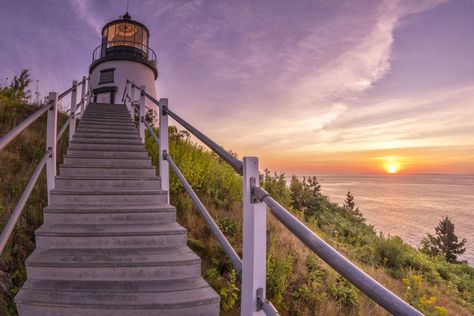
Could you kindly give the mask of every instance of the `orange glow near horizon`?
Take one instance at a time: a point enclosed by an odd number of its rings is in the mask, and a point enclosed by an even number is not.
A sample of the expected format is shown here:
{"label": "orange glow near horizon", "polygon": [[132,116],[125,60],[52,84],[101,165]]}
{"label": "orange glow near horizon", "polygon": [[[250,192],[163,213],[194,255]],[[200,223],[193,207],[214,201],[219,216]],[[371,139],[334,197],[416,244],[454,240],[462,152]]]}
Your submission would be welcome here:
{"label": "orange glow near horizon", "polygon": [[[450,150],[434,148],[402,148],[397,150],[359,151],[348,153],[314,153],[308,154],[301,152],[294,153],[268,152],[261,156],[262,169],[267,168],[272,171],[283,172],[288,175],[344,174],[367,173],[383,173],[388,175],[437,173],[444,174],[474,174],[474,167],[471,162],[474,161],[474,153],[465,154],[465,149],[450,148]],[[390,169],[396,171],[391,174]]]}

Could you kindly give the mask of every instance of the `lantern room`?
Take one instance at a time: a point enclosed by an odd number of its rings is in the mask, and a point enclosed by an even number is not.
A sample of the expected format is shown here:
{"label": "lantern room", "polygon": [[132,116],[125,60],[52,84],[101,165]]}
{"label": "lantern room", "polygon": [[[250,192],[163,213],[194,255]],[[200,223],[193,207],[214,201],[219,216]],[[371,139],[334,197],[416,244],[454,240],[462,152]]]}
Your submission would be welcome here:
{"label": "lantern room", "polygon": [[121,19],[113,21],[104,26],[102,32],[102,40],[101,55],[102,57],[119,54],[125,55],[130,54],[140,57],[147,58],[148,52],[149,31],[144,25],[131,19],[127,12]]}

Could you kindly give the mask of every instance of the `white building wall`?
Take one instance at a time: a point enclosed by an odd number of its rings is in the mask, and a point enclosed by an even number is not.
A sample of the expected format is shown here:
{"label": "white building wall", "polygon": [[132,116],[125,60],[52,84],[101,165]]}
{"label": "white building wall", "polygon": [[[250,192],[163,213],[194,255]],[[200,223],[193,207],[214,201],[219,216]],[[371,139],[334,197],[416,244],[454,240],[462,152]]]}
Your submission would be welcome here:
{"label": "white building wall", "polygon": [[[92,91],[97,88],[115,86],[117,86],[117,91],[115,97],[115,103],[122,103],[122,97],[125,87],[127,79],[133,81],[138,86],[145,85],[147,93],[157,99],[154,73],[153,70],[141,63],[127,60],[115,60],[111,61],[108,61],[101,63],[93,69],[90,79],[91,87]],[[114,82],[99,84],[100,78],[100,70],[109,69],[111,68],[115,68],[114,75]],[[146,105],[151,108],[155,108],[154,104],[146,98]],[[139,99],[139,94],[136,90],[134,98]]]}

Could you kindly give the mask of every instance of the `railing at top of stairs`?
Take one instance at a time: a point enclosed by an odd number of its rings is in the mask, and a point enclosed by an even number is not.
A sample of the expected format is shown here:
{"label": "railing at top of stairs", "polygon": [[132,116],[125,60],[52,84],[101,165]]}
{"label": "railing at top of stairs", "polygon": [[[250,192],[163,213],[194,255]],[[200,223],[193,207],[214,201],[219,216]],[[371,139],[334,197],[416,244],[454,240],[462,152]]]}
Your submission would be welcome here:
{"label": "railing at top of stairs", "polygon": [[[46,136],[46,149],[44,154],[29,180],[17,203],[1,233],[0,238],[0,254],[3,252],[27,201],[45,165],[46,165],[46,177],[47,181],[48,203],[50,198],[50,191],[55,188],[56,165],[56,152],[57,144],[67,127],[69,126],[69,140],[71,140],[75,130],[77,117],[81,116],[89,102],[91,96],[89,84],[89,77],[84,76],[80,82],[74,80],[71,87],[58,95],[58,92],[50,92],[46,102],[34,113],[27,118],[22,122],[0,138],[0,151],[3,149],[29,126],[47,111]],[[69,113],[68,118],[58,133],[57,126],[57,114],[59,101],[69,94],[71,94],[71,100],[70,109],[65,113]],[[81,86],[81,100],[77,104],[77,91],[79,86]]]}
{"label": "railing at top of stairs", "polygon": [[[230,259],[236,271],[240,274],[242,279],[241,300],[241,316],[267,314],[265,315],[278,315],[278,310],[265,298],[266,274],[266,209],[267,205],[274,217],[281,223],[311,250],[335,270],[379,305],[394,315],[407,315],[411,316],[423,314],[403,300],[372,278],[319,237],[273,198],[259,184],[258,157],[245,157],[240,161],[181,117],[168,108],[168,99],[163,98],[158,101],[147,93],[145,86],[138,86],[127,79],[122,99],[133,117],[138,111],[139,119],[139,134],[144,143],[146,128],[159,147],[159,169],[163,189],[169,191],[169,166],[172,169],[216,238]],[[172,118],[206,145],[243,177],[243,261],[237,254],[191,187],[169,154],[168,131],[168,117]],[[159,138],[145,120],[145,97],[158,107],[159,119]],[[135,90],[139,91],[139,99],[135,100]]]}

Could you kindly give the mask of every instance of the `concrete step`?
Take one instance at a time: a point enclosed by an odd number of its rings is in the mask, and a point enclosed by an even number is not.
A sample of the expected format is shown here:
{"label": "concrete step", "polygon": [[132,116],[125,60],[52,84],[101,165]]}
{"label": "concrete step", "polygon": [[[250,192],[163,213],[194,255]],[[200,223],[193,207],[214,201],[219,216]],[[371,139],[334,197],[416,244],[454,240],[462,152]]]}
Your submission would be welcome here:
{"label": "concrete step", "polygon": [[131,117],[130,114],[127,109],[114,110],[110,110],[104,109],[106,110],[93,110],[85,111],[84,116],[92,116],[90,117],[97,116],[102,117],[106,115],[110,116],[111,117]]}
{"label": "concrete step", "polygon": [[26,261],[28,278],[37,279],[60,280],[72,280],[93,281],[98,279],[112,281],[155,280],[177,279],[199,277],[201,268],[201,259],[187,247],[181,248],[144,248],[94,249],[55,249],[40,251],[34,251]]}
{"label": "concrete step", "polygon": [[98,125],[92,126],[85,126],[79,125],[79,126],[76,131],[83,132],[90,132],[92,129],[94,132],[101,133],[138,133],[138,129],[134,126],[116,126],[112,127],[108,126],[102,126]]}
{"label": "concrete step", "polygon": [[78,165],[85,166],[89,165],[100,166],[146,166],[150,167],[152,166],[150,157],[142,158],[111,158],[113,159],[107,158],[85,158],[68,155],[64,157],[64,165]]}
{"label": "concrete step", "polygon": [[75,190],[80,189],[88,189],[92,190],[101,189],[107,190],[118,189],[127,190],[140,188],[145,190],[156,189],[161,189],[161,181],[158,176],[142,178],[138,177],[137,178],[117,176],[110,176],[106,177],[102,176],[56,176],[56,189],[60,190],[65,189]]}
{"label": "concrete step", "polygon": [[100,127],[96,128],[84,127],[79,126],[76,130],[76,133],[80,133],[85,132],[83,133],[112,134],[119,134],[138,135],[138,131],[136,127],[124,128],[126,127],[118,128],[108,128]]}
{"label": "concrete step", "polygon": [[145,316],[215,316],[219,315],[219,305],[220,299],[216,292],[211,288],[200,278],[183,279],[162,281],[65,281],[28,279],[15,299],[20,315],[25,316],[36,316],[40,315],[57,316],[128,316],[132,315]]}
{"label": "concrete step", "polygon": [[82,157],[87,158],[111,158],[109,159],[116,158],[147,158],[148,154],[143,147],[137,150],[131,151],[127,151],[105,150],[94,150],[74,149],[68,148],[66,156]]}
{"label": "concrete step", "polygon": [[69,147],[67,148],[73,149],[84,150],[113,151],[137,151],[144,150],[144,148],[143,144],[99,144],[77,143],[70,143]]}
{"label": "concrete step", "polygon": [[135,133],[135,131],[131,132],[104,133],[102,132],[89,132],[77,131],[77,129],[73,137],[84,138],[90,138],[117,139],[122,139],[120,138],[127,139],[135,139],[139,140],[140,138],[138,132]]}
{"label": "concrete step", "polygon": [[132,122],[122,122],[124,123],[116,122],[104,122],[104,123],[93,121],[81,121],[78,126],[82,127],[91,128],[114,129],[112,128],[134,128],[135,126],[136,125]]}
{"label": "concrete step", "polygon": [[96,118],[103,119],[131,119],[131,114],[127,112],[119,112],[121,113],[113,112],[85,112],[82,119]]}
{"label": "concrete step", "polygon": [[44,223],[49,225],[54,224],[88,224],[92,223],[99,224],[157,224],[172,223],[176,221],[176,211],[174,207],[168,204],[144,205],[124,205],[103,205],[99,206],[89,205],[61,205],[49,206],[44,209]]}
{"label": "concrete step", "polygon": [[131,118],[130,117],[126,118],[118,119],[120,118],[112,118],[108,117],[100,118],[93,118],[89,117],[87,118],[83,118],[83,122],[85,123],[98,124],[133,124],[133,122]]}
{"label": "concrete step", "polygon": [[124,204],[128,205],[133,204],[149,204],[153,205],[167,203],[167,192],[162,190],[145,190],[141,189],[131,190],[59,190],[55,189],[50,192],[50,205],[85,205]]}
{"label": "concrete step", "polygon": [[139,145],[143,146],[140,139],[138,138],[134,139],[120,138],[87,138],[79,137],[75,135],[70,143],[71,144],[126,144]]}
{"label": "concrete step", "polygon": [[156,171],[154,167],[148,166],[129,166],[125,167],[117,166],[97,166],[91,165],[87,166],[75,165],[60,165],[60,175],[63,176],[120,176],[127,177],[125,176],[134,177],[149,177],[156,176]]}
{"label": "concrete step", "polygon": [[106,225],[102,224],[93,225],[71,224],[44,224],[36,230],[36,249],[45,250],[55,248],[72,248],[93,249],[116,248],[165,248],[182,247],[186,246],[186,229],[176,223],[167,223],[165,224],[151,224],[147,225],[141,224]]}

